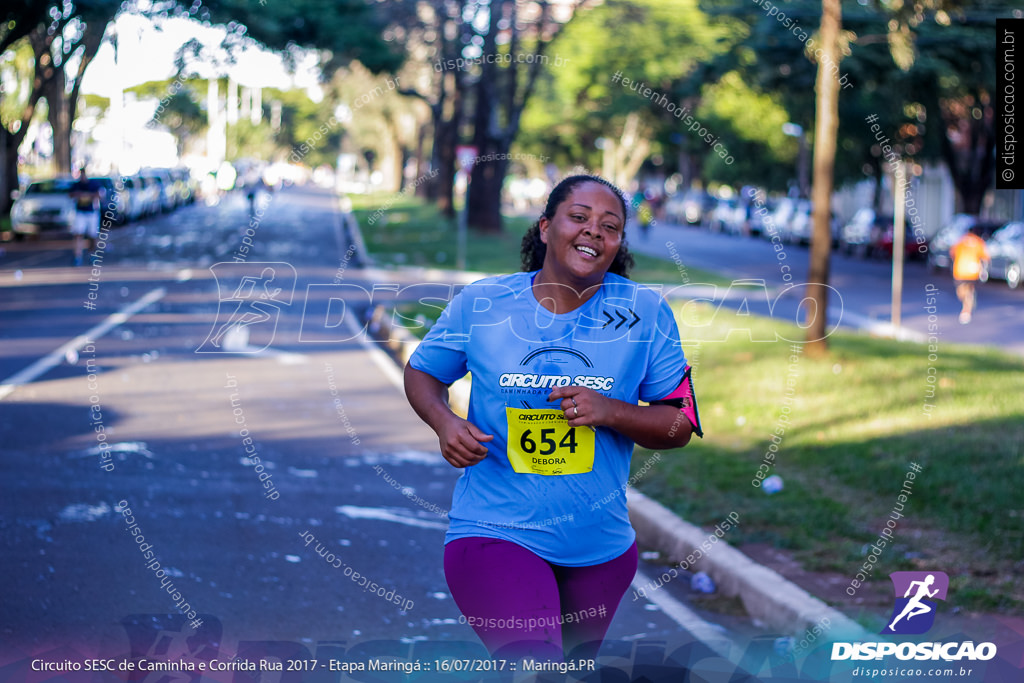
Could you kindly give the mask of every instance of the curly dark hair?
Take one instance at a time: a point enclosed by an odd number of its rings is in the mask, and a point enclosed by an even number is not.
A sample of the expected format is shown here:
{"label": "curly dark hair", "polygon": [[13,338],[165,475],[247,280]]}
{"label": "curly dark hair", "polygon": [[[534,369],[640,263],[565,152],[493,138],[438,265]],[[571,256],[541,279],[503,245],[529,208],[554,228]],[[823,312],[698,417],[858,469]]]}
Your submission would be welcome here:
{"label": "curly dark hair", "polygon": [[[601,177],[592,175],[573,175],[564,179],[555,186],[549,195],[542,217],[551,220],[559,207],[570,195],[577,186],[590,182],[598,183],[612,190],[621,205],[624,219],[627,215],[627,203],[621,190],[609,181]],[[522,268],[527,272],[538,270],[542,267],[546,253],[546,246],[540,238],[539,218],[527,231],[522,239],[521,250]],[[624,233],[621,245],[609,269],[611,273],[628,278],[629,273],[635,264],[632,254],[628,250],[627,241]]]}

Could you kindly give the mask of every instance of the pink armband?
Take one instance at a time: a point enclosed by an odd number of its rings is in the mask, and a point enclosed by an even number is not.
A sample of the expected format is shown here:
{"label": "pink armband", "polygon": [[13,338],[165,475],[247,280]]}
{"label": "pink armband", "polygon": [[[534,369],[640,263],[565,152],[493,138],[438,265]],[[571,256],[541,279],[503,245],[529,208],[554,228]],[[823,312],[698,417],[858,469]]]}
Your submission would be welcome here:
{"label": "pink armband", "polygon": [[665,397],[655,402],[670,404],[678,406],[683,414],[689,421],[693,427],[693,432],[700,437],[704,437],[700,424],[697,403],[692,385],[691,374],[692,368],[687,364],[684,369],[683,378],[675,390]]}

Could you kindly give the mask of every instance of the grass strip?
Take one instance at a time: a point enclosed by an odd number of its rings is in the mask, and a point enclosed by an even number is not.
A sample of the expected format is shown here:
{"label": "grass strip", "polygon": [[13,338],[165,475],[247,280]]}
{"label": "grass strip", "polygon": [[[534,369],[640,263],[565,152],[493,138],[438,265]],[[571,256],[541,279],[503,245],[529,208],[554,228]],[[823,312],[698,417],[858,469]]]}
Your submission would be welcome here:
{"label": "grass strip", "polygon": [[[791,551],[808,569],[839,572],[853,578],[897,506],[912,461],[920,465],[893,532],[893,541],[882,549],[869,581],[886,581],[890,571],[940,569],[947,572],[963,608],[1009,611],[1024,605],[1024,407],[1024,360],[991,349],[943,344],[931,358],[926,345],[873,338],[855,333],[837,332],[830,337],[830,356],[822,361],[793,353],[791,342],[756,342],[775,334],[798,340],[804,335],[795,325],[749,316],[694,303],[675,309],[685,338],[703,340],[684,347],[691,361],[706,439],[696,439],[684,450],[667,454],[636,486],[694,523],[711,526],[733,509],[744,519],[730,540],[737,543],[766,542]],[[762,476],[780,475],[785,489],[773,495],[754,484],[762,464],[767,466]],[[644,463],[650,455],[638,448],[633,463]]]}
{"label": "grass strip", "polygon": [[[384,266],[416,266],[454,269],[456,262],[456,245],[457,225],[454,219],[445,218],[436,207],[418,198],[405,195],[376,193],[378,194],[352,196],[353,213],[359,224],[368,250],[377,263]],[[521,270],[520,248],[522,237],[535,219],[517,216],[505,218],[503,232],[491,234],[470,230],[467,239],[466,265],[468,270],[489,273],[507,273]],[[671,261],[634,253],[636,264],[630,278],[639,282],[681,284],[680,270]],[[686,275],[690,283],[704,283],[727,287],[732,281],[714,273],[687,265]]]}

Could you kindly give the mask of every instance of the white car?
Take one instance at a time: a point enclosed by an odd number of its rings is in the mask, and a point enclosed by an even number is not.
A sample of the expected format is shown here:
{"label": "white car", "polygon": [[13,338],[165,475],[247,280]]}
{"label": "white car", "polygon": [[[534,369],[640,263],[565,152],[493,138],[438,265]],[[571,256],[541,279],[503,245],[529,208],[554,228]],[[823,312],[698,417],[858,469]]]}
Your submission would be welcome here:
{"label": "white car", "polygon": [[140,176],[136,175],[124,179],[124,185],[129,194],[129,207],[127,213],[130,220],[135,220],[159,213],[160,205],[159,188],[155,181],[148,181]]}
{"label": "white car", "polygon": [[16,238],[22,238],[27,235],[42,235],[46,233],[61,235],[70,234],[75,218],[75,204],[69,193],[75,181],[71,178],[56,178],[34,181],[18,195],[11,211],[12,230]]}

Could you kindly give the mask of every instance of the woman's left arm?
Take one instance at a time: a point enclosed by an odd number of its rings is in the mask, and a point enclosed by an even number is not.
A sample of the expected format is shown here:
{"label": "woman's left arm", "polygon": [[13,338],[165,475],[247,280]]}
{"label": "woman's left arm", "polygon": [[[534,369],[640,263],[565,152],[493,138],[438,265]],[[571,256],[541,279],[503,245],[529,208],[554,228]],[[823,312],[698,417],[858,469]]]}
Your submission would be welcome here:
{"label": "woman's left arm", "polygon": [[655,449],[681,448],[688,443],[693,433],[693,427],[689,420],[679,408],[663,404],[643,406],[628,403],[605,396],[589,388],[572,386],[555,388],[548,397],[548,402],[559,401],[570,427],[599,426],[614,429],[644,448]]}

